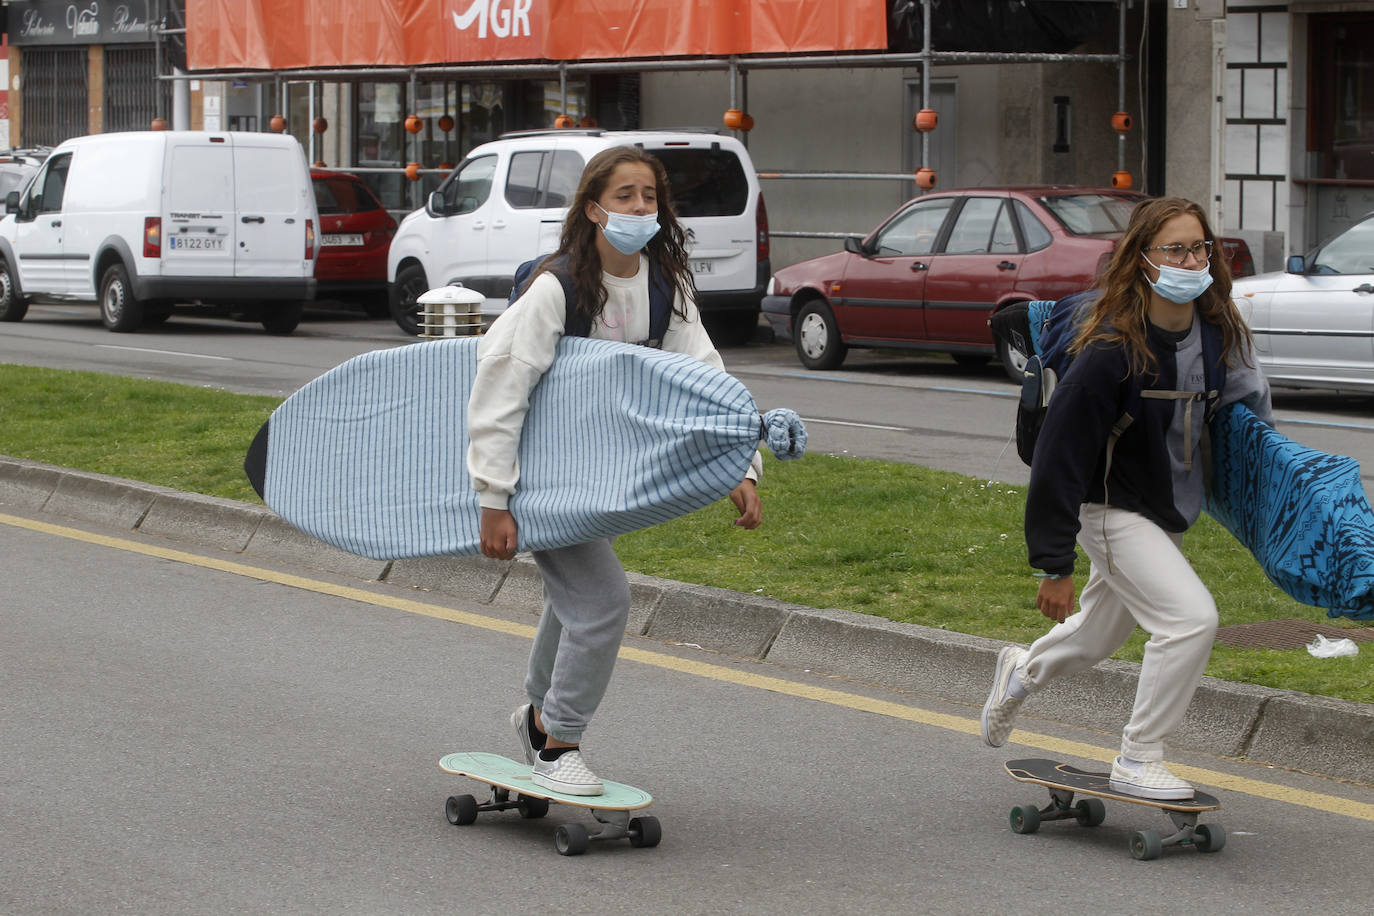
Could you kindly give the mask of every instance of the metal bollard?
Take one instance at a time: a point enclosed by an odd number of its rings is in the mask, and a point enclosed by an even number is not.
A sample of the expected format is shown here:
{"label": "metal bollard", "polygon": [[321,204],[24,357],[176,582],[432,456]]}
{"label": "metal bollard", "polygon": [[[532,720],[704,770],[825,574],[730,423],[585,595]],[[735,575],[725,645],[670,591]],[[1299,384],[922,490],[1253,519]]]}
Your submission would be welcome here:
{"label": "metal bollard", "polygon": [[452,285],[430,290],[420,295],[417,300],[421,307],[420,318],[420,337],[430,339],[480,335],[482,331],[482,319],[481,308],[486,298],[478,291],[459,286]]}

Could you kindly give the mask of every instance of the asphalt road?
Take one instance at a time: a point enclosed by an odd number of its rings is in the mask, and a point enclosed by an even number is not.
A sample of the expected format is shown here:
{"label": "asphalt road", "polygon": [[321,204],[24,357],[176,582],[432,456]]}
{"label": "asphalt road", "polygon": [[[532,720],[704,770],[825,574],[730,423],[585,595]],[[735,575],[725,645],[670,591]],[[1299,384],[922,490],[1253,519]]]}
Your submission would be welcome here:
{"label": "asphalt road", "polygon": [[555,807],[545,821],[491,813],[460,829],[444,821],[444,798],[476,786],[438,770],[443,753],[468,749],[516,753],[505,717],[517,703],[533,618],[524,613],[234,557],[140,536],[35,521],[0,512],[0,837],[0,913],[230,913],[505,914],[554,908],[568,913],[1100,913],[1162,908],[1229,914],[1367,914],[1370,882],[1359,861],[1374,822],[1374,789],[1189,753],[1171,758],[1220,798],[1228,845],[1214,856],[1176,848],[1154,862],[1134,862],[1126,851],[1131,831],[1170,825],[1155,809],[1112,803],[1100,828],[1049,822],[1034,836],[1015,836],[1006,825],[1010,808],[1043,792],[1006,778],[1001,763],[1017,756],[1063,756],[1090,766],[1110,754],[1116,738],[1023,718],[1018,743],[990,751],[975,737],[977,709],[639,639],[628,639],[612,688],[585,746],[600,774],[649,789],[665,836],[655,850],[597,843],[581,858],[561,858],[552,850],[552,825],[586,815]]}
{"label": "asphalt road", "polygon": [[[756,343],[722,351],[728,369],[748,385],[761,407],[792,406],[807,420],[810,448],[815,452],[909,462],[1010,483],[1024,483],[1028,472],[1017,456],[1012,436],[1016,388],[992,362],[979,371],[958,367],[947,356],[853,351],[840,371],[810,372],[800,366],[790,345]],[[284,397],[318,375],[360,352],[410,343],[389,320],[363,320],[359,312],[313,307],[296,333],[287,337],[266,336],[258,324],[176,317],[161,326],[132,335],[105,332],[93,307],[32,306],[24,322],[0,325],[0,362],[126,374]],[[1366,481],[1374,481],[1374,396],[1285,391],[1276,393],[1275,403],[1281,429],[1294,439],[1324,451],[1349,455],[1360,461]]]}

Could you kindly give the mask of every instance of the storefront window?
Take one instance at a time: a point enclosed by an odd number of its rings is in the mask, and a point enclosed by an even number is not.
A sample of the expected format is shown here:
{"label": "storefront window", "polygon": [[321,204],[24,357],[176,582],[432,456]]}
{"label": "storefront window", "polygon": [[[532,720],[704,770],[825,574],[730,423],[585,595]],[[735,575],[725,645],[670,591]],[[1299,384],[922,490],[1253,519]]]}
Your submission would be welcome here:
{"label": "storefront window", "polygon": [[[405,83],[360,83],[357,88],[355,129],[356,145],[355,164],[364,167],[404,167],[410,160],[406,144],[411,136],[404,130],[405,106]],[[388,209],[404,210],[410,208],[409,182],[403,174],[360,173],[360,177],[369,185]]]}
{"label": "storefront window", "polygon": [[1374,179],[1374,60],[1368,51],[1374,44],[1374,14],[1350,14],[1313,17],[1313,44],[1316,67],[1312,98],[1313,122],[1316,126],[1316,148],[1324,165],[1320,177],[1342,179]]}

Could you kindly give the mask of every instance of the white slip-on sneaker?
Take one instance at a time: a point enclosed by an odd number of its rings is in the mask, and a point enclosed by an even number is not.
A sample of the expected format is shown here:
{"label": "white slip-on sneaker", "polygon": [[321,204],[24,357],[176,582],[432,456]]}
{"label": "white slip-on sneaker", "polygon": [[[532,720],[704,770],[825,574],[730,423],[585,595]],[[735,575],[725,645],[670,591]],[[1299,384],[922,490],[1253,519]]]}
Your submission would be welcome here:
{"label": "white slip-on sneaker", "polygon": [[592,796],[604,794],[603,782],[591,772],[578,749],[574,749],[562,754],[554,761],[546,761],[536,756],[532,769],[532,780],[536,785],[569,795]]}
{"label": "white slip-on sneaker", "polygon": [[1007,646],[1000,650],[995,670],[993,684],[988,698],[983,707],[980,718],[981,733],[985,744],[991,747],[1000,747],[1006,742],[1018,711],[1025,698],[1010,696],[1009,687],[1013,674],[1029,650],[1015,646]]}
{"label": "white slip-on sneaker", "polygon": [[510,721],[522,746],[526,764],[534,765],[537,753],[531,739],[531,704],[527,703],[522,705],[511,715]]}
{"label": "white slip-on sneaker", "polygon": [[1148,761],[1135,765],[1127,765],[1120,755],[1114,760],[1110,776],[1110,785],[1113,791],[1156,800],[1187,800],[1194,797],[1194,789],[1192,785],[1172,774],[1162,761]]}

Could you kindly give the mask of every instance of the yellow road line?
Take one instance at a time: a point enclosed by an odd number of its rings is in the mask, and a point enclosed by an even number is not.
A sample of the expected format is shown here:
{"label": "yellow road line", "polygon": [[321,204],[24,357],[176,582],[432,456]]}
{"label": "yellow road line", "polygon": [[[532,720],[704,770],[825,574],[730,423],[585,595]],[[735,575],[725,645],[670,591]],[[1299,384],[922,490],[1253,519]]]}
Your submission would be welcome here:
{"label": "yellow road line", "polygon": [[[103,535],[0,513],[0,523],[67,539],[168,560],[363,603],[422,615],[527,639],[535,635],[533,626],[293,575],[239,563]],[[972,735],[980,733],[976,720],[709,663],[627,646],[619,651],[622,659],[694,676],[838,706]],[[1374,822],[1374,805],[1196,767],[1169,764],[1174,773],[1194,783]],[[1116,756],[1114,750],[1017,729],[1011,736],[1012,742],[1053,754],[1109,762]]]}

